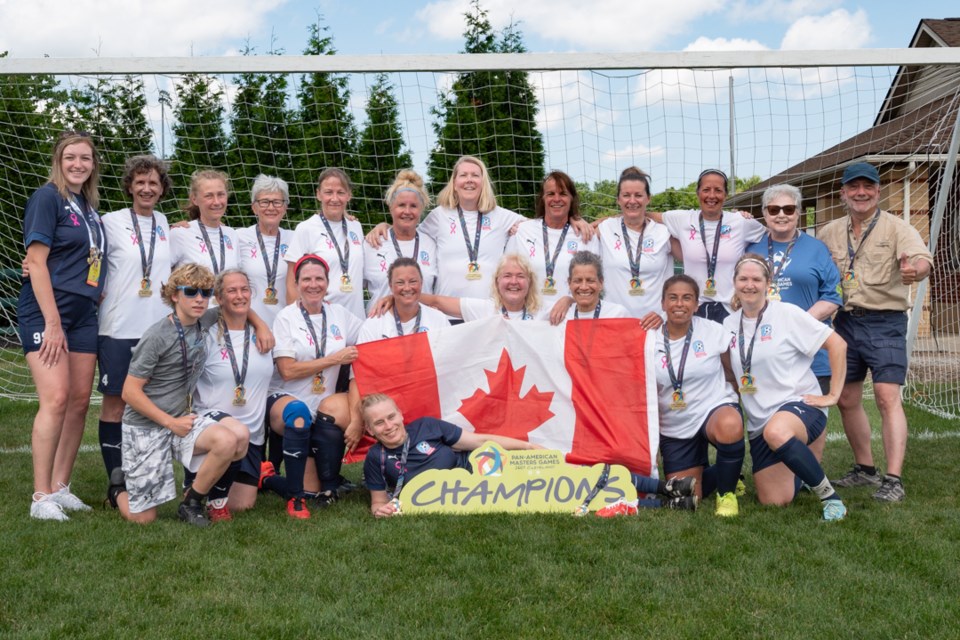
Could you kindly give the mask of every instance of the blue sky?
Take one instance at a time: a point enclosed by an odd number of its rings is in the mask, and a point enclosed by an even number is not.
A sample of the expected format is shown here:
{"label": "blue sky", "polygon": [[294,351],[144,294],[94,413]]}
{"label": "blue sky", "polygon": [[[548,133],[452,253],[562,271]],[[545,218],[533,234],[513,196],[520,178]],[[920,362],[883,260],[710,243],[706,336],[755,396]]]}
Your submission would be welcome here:
{"label": "blue sky", "polygon": [[[259,54],[277,46],[289,54],[301,54],[309,25],[321,15],[340,54],[456,53],[462,49],[463,14],[468,0],[403,1],[279,0],[0,0],[0,49],[16,57],[56,57],[203,56],[236,55],[248,44]],[[955,0],[899,3],[828,0],[644,0],[483,0],[495,28],[517,20],[530,52],[553,52],[907,48],[920,19],[960,15]],[[636,164],[652,172],[655,191],[688,183],[705,165],[729,169],[727,72],[652,72],[619,79],[616,74],[562,73],[531,75],[540,98],[540,123],[546,142],[548,168],[563,168],[580,181],[614,177],[625,165]],[[770,175],[869,126],[889,83],[892,69],[870,69],[854,77],[837,70],[809,70],[805,72],[735,72],[737,109],[736,166],[738,175]],[[438,88],[450,81],[445,74],[404,74],[394,80],[403,105],[405,132],[417,169],[423,171],[433,141],[429,108]],[[368,76],[352,78],[352,107],[361,122]],[[842,120],[828,120],[829,113],[843,112]],[[155,101],[150,116],[159,123]],[[691,108],[693,93],[699,102]]]}

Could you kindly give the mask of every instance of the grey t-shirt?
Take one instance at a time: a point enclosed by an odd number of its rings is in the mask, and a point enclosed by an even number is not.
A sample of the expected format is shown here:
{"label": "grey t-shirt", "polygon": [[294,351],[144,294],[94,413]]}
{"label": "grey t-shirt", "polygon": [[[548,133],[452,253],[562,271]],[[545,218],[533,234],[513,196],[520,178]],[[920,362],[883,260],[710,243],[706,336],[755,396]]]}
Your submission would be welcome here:
{"label": "grey t-shirt", "polygon": [[[208,328],[217,321],[218,309],[209,309],[196,325],[184,327],[187,350],[187,366],[184,365],[177,329],[169,316],[149,327],[133,350],[128,374],[147,380],[143,391],[157,407],[174,417],[187,415],[187,392],[195,389],[197,381],[202,373],[206,356],[206,333]],[[161,427],[128,406],[124,410],[123,422],[130,425]]]}

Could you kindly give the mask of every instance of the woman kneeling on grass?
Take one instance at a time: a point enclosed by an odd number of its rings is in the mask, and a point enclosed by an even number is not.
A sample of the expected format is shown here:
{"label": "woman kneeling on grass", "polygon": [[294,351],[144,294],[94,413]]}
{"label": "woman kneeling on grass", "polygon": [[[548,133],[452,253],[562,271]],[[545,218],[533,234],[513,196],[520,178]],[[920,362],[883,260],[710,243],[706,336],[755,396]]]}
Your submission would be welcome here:
{"label": "woman kneeling on grass", "polygon": [[[740,383],[739,391],[745,413],[757,496],[762,504],[785,505],[790,503],[803,483],[822,500],[823,520],[834,521],[845,517],[847,509],[825,475],[820,462],[825,442],[826,408],[836,404],[843,386],[846,370],[846,343],[831,329],[797,306],[766,298],[771,279],[770,269],[763,257],[749,252],[737,261],[734,272],[735,305],[742,307],[724,320],[724,327],[731,336],[732,368]],[[815,354],[822,348],[826,348],[831,369],[830,393],[823,395],[811,367]]]}
{"label": "woman kneeling on grass", "polygon": [[399,494],[404,483],[420,473],[432,469],[470,469],[469,453],[489,440],[509,450],[543,449],[540,445],[502,436],[464,431],[456,425],[430,417],[422,417],[405,426],[402,413],[390,396],[383,394],[370,394],[361,399],[360,410],[366,430],[378,442],[368,450],[364,464],[364,476],[371,495],[371,513],[377,517],[388,517],[400,514]]}
{"label": "woman kneeling on grass", "polygon": [[122,396],[127,405],[123,417],[122,466],[111,473],[110,501],[127,520],[143,524],[155,521],[157,506],[176,498],[173,458],[197,475],[178,508],[178,517],[192,526],[205,527],[210,523],[205,514],[203,501],[215,482],[233,461],[242,459],[246,454],[249,438],[248,428],[225,414],[213,411],[199,417],[192,410],[192,395],[203,368],[206,354],[206,331],[217,319],[217,312],[206,313],[215,278],[207,268],[194,264],[186,264],[176,269],[162,289],[162,299],[173,308],[173,313],[150,327],[134,349]]}

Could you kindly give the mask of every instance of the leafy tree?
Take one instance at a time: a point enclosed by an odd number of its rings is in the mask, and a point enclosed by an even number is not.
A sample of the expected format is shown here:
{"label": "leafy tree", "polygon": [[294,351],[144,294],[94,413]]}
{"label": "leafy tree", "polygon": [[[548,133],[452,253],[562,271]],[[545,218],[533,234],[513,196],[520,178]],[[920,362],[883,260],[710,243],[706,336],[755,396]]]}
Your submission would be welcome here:
{"label": "leafy tree", "polygon": [[576,187],[580,200],[580,207],[581,215],[590,220],[618,214],[617,197],[617,181],[608,179],[595,182],[592,189],[588,183],[576,183]]}
{"label": "leafy tree", "polygon": [[[294,204],[302,211],[303,218],[316,209],[315,191],[317,177],[324,168],[337,167],[345,170],[350,174],[356,167],[356,128],[349,107],[348,77],[342,75],[323,73],[312,73],[303,76],[297,92],[299,108],[291,125],[291,151],[293,155],[294,173],[297,193],[290,194]],[[332,55],[336,53],[331,36],[326,35],[330,27],[321,24],[318,15],[318,21],[309,27],[309,40],[303,55]]]}
{"label": "leafy tree", "polygon": [[397,101],[386,73],[379,73],[371,89],[366,108],[366,123],[360,132],[358,148],[358,170],[355,200],[363,222],[382,222],[384,210],[383,196],[399,170],[413,166],[411,155],[405,148]]}
{"label": "leafy tree", "polygon": [[[438,106],[432,110],[438,121],[434,123],[437,143],[429,158],[428,176],[435,187],[446,183],[457,159],[464,155],[477,155],[487,164],[498,192],[498,202],[504,207],[527,213],[533,212],[535,196],[543,178],[544,151],[542,135],[536,126],[537,99],[527,73],[518,71],[484,71],[459,74],[449,92],[438,97]],[[479,0],[472,0],[470,10],[466,15],[465,53],[521,53],[526,51],[519,29],[512,23],[497,37]]]}
{"label": "leafy tree", "polygon": [[667,211],[677,209],[695,209],[699,208],[699,201],[696,194],[696,181],[680,189],[671,187],[651,197],[648,209],[655,211]]}
{"label": "leafy tree", "polygon": [[[247,72],[239,75],[237,92],[234,99],[230,116],[231,133],[227,151],[227,163],[240,212],[250,216],[248,205],[250,191],[256,176],[262,173],[279,177],[289,182],[293,181],[293,164],[288,141],[289,111],[286,104],[288,84],[287,76],[283,74],[270,74]],[[244,55],[251,55],[254,51],[249,46],[243,51]],[[273,50],[271,54],[279,55],[283,51]]]}
{"label": "leafy tree", "polygon": [[174,110],[175,121],[172,128],[175,139],[171,171],[177,199],[183,202],[187,200],[190,175],[196,170],[210,168],[218,170],[226,170],[226,140],[223,128],[224,106],[222,101],[223,89],[215,79],[202,74],[185,74],[176,88],[177,101]]}

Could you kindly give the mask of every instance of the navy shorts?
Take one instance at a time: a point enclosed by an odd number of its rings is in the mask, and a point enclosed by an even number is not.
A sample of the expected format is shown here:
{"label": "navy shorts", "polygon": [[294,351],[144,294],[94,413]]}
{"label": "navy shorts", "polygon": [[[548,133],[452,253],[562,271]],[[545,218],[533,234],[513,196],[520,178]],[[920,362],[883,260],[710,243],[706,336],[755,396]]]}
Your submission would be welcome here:
{"label": "navy shorts", "polygon": [[239,461],[240,467],[235,479],[236,483],[257,487],[259,482],[261,466],[263,460],[263,445],[251,445],[248,447],[246,456]]}
{"label": "navy shorts", "polygon": [[[88,296],[57,290],[53,290],[62,328],[66,338],[68,350],[73,353],[85,353],[96,354],[98,350],[98,318],[96,301]],[[45,329],[45,320],[34,296],[21,294],[18,303],[18,331],[24,354],[39,351],[42,344],[42,336]]]}
{"label": "navy shorts", "polygon": [[[787,411],[799,417],[805,426],[807,434],[807,444],[813,443],[826,429],[827,417],[820,409],[812,407],[802,402],[790,402],[781,406],[778,411]],[[766,442],[762,434],[750,438],[750,453],[752,461],[752,470],[754,474],[766,468],[781,462]]]}
{"label": "navy shorts", "polygon": [[108,336],[100,335],[97,356],[99,375],[97,390],[104,395],[120,396],[132,357],[132,351],[139,341],[138,339],[118,339]]}
{"label": "navy shorts", "polygon": [[870,370],[873,382],[905,384],[907,364],[906,344],[907,317],[905,312],[899,312],[855,310],[853,312],[841,311],[836,316],[834,324],[836,332],[847,342],[847,365],[846,382],[860,382],[865,379],[867,371]]}
{"label": "navy shorts", "polygon": [[729,314],[726,308],[722,303],[718,302],[707,301],[700,304],[695,315],[699,317],[714,321],[718,323],[722,324],[724,320]]}
{"label": "navy shorts", "polygon": [[660,450],[663,462],[663,469],[665,476],[677,471],[700,467],[705,467],[709,465],[708,450],[708,440],[706,432],[706,425],[713,413],[723,407],[731,407],[737,410],[742,420],[742,410],[739,403],[729,402],[718,405],[712,409],[704,420],[697,433],[692,438],[674,438],[667,436],[660,435]]}

